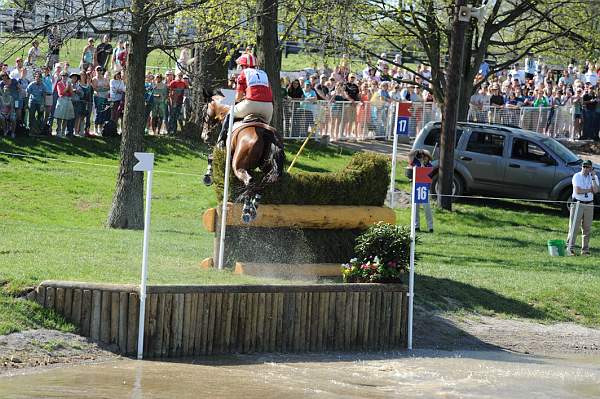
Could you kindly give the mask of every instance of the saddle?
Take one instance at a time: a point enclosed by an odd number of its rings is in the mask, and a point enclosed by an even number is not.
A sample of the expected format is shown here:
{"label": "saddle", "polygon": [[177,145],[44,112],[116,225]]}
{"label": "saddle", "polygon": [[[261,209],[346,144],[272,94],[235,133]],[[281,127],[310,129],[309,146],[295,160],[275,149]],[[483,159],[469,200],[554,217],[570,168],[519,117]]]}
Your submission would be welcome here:
{"label": "saddle", "polygon": [[265,122],[259,115],[253,114],[249,114],[241,120],[235,121],[232,128],[232,141],[240,131],[245,128],[250,127],[254,127],[263,129],[270,133],[273,137],[278,146],[283,146],[281,137],[276,129]]}

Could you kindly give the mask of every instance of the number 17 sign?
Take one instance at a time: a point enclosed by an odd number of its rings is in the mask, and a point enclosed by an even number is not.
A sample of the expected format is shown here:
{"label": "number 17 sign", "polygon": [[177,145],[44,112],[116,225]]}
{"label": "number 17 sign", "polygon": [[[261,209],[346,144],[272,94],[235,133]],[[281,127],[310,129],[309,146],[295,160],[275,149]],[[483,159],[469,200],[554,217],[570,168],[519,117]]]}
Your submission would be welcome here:
{"label": "number 17 sign", "polygon": [[432,167],[415,167],[413,173],[414,178],[413,187],[413,202],[417,204],[429,203],[429,194],[430,188],[432,181],[431,179]]}

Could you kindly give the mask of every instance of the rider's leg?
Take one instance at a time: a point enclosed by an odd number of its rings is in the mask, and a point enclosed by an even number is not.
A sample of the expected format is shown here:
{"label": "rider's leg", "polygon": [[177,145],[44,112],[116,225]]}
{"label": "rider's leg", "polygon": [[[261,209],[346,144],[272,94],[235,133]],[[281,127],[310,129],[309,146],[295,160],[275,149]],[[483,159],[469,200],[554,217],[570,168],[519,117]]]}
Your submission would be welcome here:
{"label": "rider's leg", "polygon": [[221,148],[225,147],[229,125],[230,114],[228,112],[227,114],[223,120],[222,125],[222,127],[217,140],[216,146],[220,148]]}

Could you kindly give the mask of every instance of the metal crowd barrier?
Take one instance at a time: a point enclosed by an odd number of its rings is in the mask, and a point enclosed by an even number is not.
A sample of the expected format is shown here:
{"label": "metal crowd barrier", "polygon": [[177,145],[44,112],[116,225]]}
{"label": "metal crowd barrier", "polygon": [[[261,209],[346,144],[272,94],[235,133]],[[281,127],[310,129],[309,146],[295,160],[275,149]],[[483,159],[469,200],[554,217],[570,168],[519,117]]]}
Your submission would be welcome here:
{"label": "metal crowd barrier", "polygon": [[[284,105],[284,137],[290,139],[304,139],[311,131],[314,137],[329,136],[331,141],[377,139],[375,138],[389,139],[393,138],[395,122],[397,102],[393,101],[389,103],[359,102],[352,103],[347,101],[341,102],[293,100],[285,100]],[[436,104],[429,102],[411,102],[408,130],[409,136],[414,137],[427,122],[440,120],[441,114]]]}
{"label": "metal crowd barrier", "polygon": [[533,131],[556,138],[561,137],[573,139],[573,117],[572,108],[567,106],[547,107],[506,107],[486,106],[481,109],[476,107],[470,106],[468,117],[469,121],[481,123],[494,123],[515,126],[524,129]]}

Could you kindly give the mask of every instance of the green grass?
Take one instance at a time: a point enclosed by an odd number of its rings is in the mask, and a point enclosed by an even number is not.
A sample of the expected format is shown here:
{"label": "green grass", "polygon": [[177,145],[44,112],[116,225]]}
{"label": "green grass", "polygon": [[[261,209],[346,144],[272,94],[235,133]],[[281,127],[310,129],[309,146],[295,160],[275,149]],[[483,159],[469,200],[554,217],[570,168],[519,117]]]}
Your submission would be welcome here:
{"label": "green grass", "polygon": [[[11,295],[47,279],[77,280],[118,283],[138,283],[140,275],[142,231],[110,230],[104,227],[114,187],[118,161],[118,141],[75,138],[67,140],[21,138],[16,141],[0,138],[0,151],[68,160],[72,163],[0,155],[0,281],[4,287],[0,296],[0,333],[50,324],[64,329],[64,321],[40,312],[36,305],[16,300]],[[416,303],[426,308],[512,317],[524,317],[546,322],[569,321],[592,326],[600,326],[600,272],[596,250],[600,237],[596,223],[591,240],[594,257],[552,258],[547,255],[546,240],[565,238],[568,220],[553,209],[529,205],[517,205],[504,201],[486,205],[473,202],[455,204],[453,213],[435,210],[435,234],[422,234],[417,250],[420,257],[417,267],[416,286]],[[207,208],[216,205],[213,189],[204,187],[200,181],[206,165],[203,147],[168,138],[146,137],[146,150],[156,154],[156,168],[153,191],[149,283],[246,284],[273,281],[199,269],[198,262],[212,253],[213,235],[203,231],[200,214]],[[322,148],[311,142],[294,167],[300,170],[316,172],[341,169],[348,161],[350,152],[336,147]],[[409,209],[398,209],[396,218],[400,224],[409,224]],[[286,148],[289,162],[302,143],[290,142]],[[397,186],[406,190],[408,183],[400,166],[397,175]]]}
{"label": "green grass", "polygon": [[[282,71],[298,71],[312,66],[316,63],[320,68],[327,61],[330,68],[340,61],[338,58],[328,58],[324,60],[318,53],[301,53],[297,54],[289,54],[288,57],[282,57]],[[19,56],[26,59],[28,50],[31,46],[30,42],[20,39],[12,39],[5,37],[0,37],[0,61],[6,60],[6,63],[13,67],[15,58]],[[61,61],[68,61],[71,66],[75,68],[79,66],[83,50],[87,43],[87,39],[69,39],[61,49],[60,58]],[[175,68],[175,61],[167,54],[159,50],[154,50],[148,56],[147,65],[147,69],[154,73]],[[40,39],[40,47],[44,60],[47,53],[47,40]],[[179,56],[179,51],[175,51],[175,56]],[[112,41],[114,47],[117,41]],[[99,44],[98,38],[95,44]]]}

